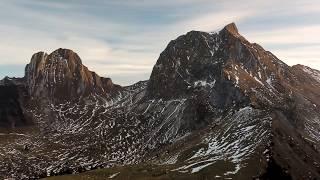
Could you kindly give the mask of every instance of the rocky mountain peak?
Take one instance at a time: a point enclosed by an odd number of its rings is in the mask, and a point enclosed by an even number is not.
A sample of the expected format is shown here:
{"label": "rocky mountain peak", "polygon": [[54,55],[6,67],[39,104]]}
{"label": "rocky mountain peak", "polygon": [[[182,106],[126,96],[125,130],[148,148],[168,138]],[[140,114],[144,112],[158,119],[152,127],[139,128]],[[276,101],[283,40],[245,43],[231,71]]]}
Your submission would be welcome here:
{"label": "rocky mountain peak", "polygon": [[218,34],[212,34],[196,31],[192,31],[184,35],[183,35],[170,42],[166,49],[162,52],[153,69],[148,86],[148,94],[153,97],[166,98],[171,98],[188,94],[188,89],[197,86],[197,82],[203,81],[214,84],[214,76],[221,76],[219,72],[222,60],[217,56],[221,42],[221,40]]}
{"label": "rocky mountain peak", "polygon": [[229,24],[224,27],[222,31],[227,31],[231,33],[232,34],[238,35],[239,34],[238,29],[235,23],[233,22]]}
{"label": "rocky mountain peak", "polygon": [[74,62],[72,63],[76,64],[82,64],[82,62],[78,54],[73,51],[69,49],[66,49],[60,48],[51,53],[52,57],[53,56],[51,60],[56,60],[54,59],[58,58],[58,60],[67,60],[69,64],[70,63]]}
{"label": "rocky mountain peak", "polygon": [[[197,31],[191,31],[170,42],[166,49],[161,54],[153,70],[148,87],[148,93],[152,96],[156,96],[164,98],[172,98],[172,96],[188,94],[194,88],[198,88],[202,85],[206,87],[213,87],[216,83],[223,82],[230,77],[223,72],[225,68],[232,64],[242,64],[248,68],[253,69],[257,64],[257,59],[251,52],[251,44],[239,34],[236,24],[232,23],[226,26],[218,33],[209,33]],[[156,85],[161,85],[158,87],[154,86]]]}
{"label": "rocky mountain peak", "polygon": [[288,98],[284,89],[291,90],[295,89],[298,82],[294,71],[270,52],[265,50],[259,45],[255,43],[251,43],[239,34],[236,24],[232,23],[223,28],[219,33],[209,33],[196,31],[192,31],[170,42],[166,49],[162,52],[156,64],[153,69],[148,86],[147,94],[151,97],[156,97],[168,99],[192,95],[201,90],[208,92],[213,88],[216,93],[208,93],[208,97],[213,95],[221,97],[215,104],[220,106],[242,101],[247,98],[250,98],[251,103],[257,106],[264,106],[268,104],[272,106],[284,102]]}
{"label": "rocky mountain peak", "polygon": [[25,74],[25,79],[26,79],[30,94],[36,97],[43,96],[54,97],[55,99],[66,100],[79,97],[85,96],[96,93],[100,94],[104,94],[109,93],[116,87],[112,82],[110,78],[104,78],[99,76],[94,72],[90,71],[87,67],[83,65],[81,59],[76,53],[71,50],[67,49],[61,49],[61,48],[54,51],[49,55],[43,52],[39,52],[33,55],[30,62],[26,67]]}

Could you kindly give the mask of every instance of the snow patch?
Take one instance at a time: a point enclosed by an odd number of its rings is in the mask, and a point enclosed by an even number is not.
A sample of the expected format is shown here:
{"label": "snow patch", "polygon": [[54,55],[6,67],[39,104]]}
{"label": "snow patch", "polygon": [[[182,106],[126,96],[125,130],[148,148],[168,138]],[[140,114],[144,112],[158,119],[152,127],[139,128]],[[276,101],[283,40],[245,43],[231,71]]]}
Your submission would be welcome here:
{"label": "snow patch", "polygon": [[318,71],[305,66],[304,65],[303,71],[307,73],[313,77],[316,81],[320,83],[320,72]]}
{"label": "snow patch", "polygon": [[213,88],[215,86],[216,80],[214,80],[210,82],[208,82],[204,80],[197,80],[199,81],[195,81],[193,87],[202,87],[200,86],[204,87],[208,87]]}
{"label": "snow patch", "polygon": [[120,172],[113,174],[108,177],[109,179],[113,179],[114,178],[120,174]]}

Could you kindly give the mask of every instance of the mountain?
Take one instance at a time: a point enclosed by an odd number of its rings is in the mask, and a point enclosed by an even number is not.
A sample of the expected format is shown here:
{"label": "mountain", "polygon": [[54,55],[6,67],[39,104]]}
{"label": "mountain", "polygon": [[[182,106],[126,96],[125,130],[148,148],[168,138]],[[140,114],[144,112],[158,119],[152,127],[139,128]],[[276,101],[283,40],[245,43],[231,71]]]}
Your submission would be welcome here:
{"label": "mountain", "polygon": [[32,56],[31,61],[26,67],[25,76],[29,90],[30,96],[36,96],[53,97],[53,100],[60,100],[73,99],[85,96],[87,96],[92,93],[103,94],[110,93],[121,87],[113,84],[111,79],[98,76],[95,72],[89,71],[87,67],[83,65],[79,56],[71,50],[65,49],[59,49],[49,54],[42,52],[37,53]]}
{"label": "mountain", "polygon": [[[8,79],[0,85],[1,92],[13,101],[1,97],[1,104],[15,102],[10,106],[0,106],[1,112],[18,112],[14,117],[6,115],[6,127],[13,127],[0,135],[0,177],[6,178],[31,179],[64,174],[77,173],[98,168],[114,168],[97,171],[105,175],[101,179],[111,178],[150,179],[308,179],[320,179],[320,71],[302,65],[288,66],[274,55],[257,44],[251,43],[240,34],[235,24],[231,23],[216,33],[192,31],[170,42],[158,59],[148,81],[142,81],[130,86],[123,87],[113,84],[111,79],[100,77],[82,64],[78,55],[70,50],[59,49],[48,55],[41,52],[32,56],[31,62],[27,65],[25,77],[18,79]],[[12,86],[22,89],[16,91],[4,90]],[[17,122],[18,126],[13,125],[7,122]]]}

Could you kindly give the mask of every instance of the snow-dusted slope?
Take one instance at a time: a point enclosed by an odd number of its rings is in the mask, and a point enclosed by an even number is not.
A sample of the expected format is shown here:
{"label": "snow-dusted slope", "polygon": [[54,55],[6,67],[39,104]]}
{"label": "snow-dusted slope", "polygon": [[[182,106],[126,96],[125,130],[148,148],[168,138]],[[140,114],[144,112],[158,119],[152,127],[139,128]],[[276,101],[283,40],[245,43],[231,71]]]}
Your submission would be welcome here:
{"label": "snow-dusted slope", "polygon": [[320,83],[320,72],[319,71],[306,66],[304,66],[303,69],[303,71],[307,73],[317,81]]}

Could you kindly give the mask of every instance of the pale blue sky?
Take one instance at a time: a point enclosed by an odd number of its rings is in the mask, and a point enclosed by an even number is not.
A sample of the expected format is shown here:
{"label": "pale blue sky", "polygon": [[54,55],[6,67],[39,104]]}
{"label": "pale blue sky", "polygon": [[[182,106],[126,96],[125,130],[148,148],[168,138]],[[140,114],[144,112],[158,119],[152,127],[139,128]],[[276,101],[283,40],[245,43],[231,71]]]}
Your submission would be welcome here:
{"label": "pale blue sky", "polygon": [[266,49],[271,51],[282,60],[290,65],[301,63],[320,70],[320,0],[259,0],[255,1],[249,0],[149,0],[119,0],[115,1],[85,0],[2,0],[0,15],[0,79],[6,75],[19,77],[23,76],[25,64],[29,62],[32,54],[41,50],[49,53],[58,48],[66,48],[71,49],[78,53],[85,65],[102,76],[111,77],[116,84],[127,85],[142,80],[148,79],[153,66],[162,50],[166,47],[169,41],[191,30],[212,31],[217,31],[230,22],[235,22],[241,32],[249,41],[258,43]]}

